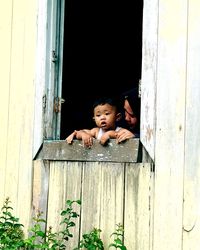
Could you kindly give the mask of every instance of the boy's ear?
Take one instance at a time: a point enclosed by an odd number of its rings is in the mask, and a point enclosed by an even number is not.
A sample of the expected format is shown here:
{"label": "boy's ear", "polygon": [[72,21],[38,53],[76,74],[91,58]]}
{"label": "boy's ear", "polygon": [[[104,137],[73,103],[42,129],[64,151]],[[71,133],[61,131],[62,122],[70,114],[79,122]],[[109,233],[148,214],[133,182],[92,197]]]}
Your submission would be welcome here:
{"label": "boy's ear", "polygon": [[118,121],[122,118],[122,114],[120,113],[119,112],[116,116],[116,121]]}

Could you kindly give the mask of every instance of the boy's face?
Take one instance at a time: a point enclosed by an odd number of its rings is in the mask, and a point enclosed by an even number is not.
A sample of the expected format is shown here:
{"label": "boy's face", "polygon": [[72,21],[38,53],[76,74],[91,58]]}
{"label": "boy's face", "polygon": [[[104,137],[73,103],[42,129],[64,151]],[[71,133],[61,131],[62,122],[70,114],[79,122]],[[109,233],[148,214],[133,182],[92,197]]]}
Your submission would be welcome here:
{"label": "boy's face", "polygon": [[116,126],[116,124],[115,126],[116,121],[120,119],[119,117],[120,115],[121,114],[117,113],[116,107],[114,107],[109,104],[106,104],[102,105],[97,105],[94,109],[94,116],[93,118],[95,122],[98,127],[103,129],[104,130],[111,130],[111,129],[115,130]]}

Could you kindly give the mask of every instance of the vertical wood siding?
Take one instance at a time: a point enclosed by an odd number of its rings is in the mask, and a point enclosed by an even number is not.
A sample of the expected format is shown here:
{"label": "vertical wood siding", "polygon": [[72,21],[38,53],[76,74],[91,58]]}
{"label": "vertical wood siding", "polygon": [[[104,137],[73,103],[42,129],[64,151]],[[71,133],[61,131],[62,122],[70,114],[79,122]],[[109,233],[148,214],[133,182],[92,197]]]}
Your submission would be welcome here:
{"label": "vertical wood siding", "polygon": [[2,194],[4,194],[0,196],[0,204],[3,204],[5,188],[6,168],[7,141],[8,128],[9,102],[10,80],[10,59],[11,55],[12,25],[12,1],[8,1],[0,10],[0,33],[1,41],[0,52],[1,56],[0,73],[1,71],[0,78],[0,85],[1,89],[0,94],[0,137],[1,141],[0,146],[0,189]]}
{"label": "vertical wood siding", "polygon": [[173,250],[178,250],[182,248],[182,225],[183,213],[184,155],[184,146],[185,140],[184,136],[185,126],[185,108],[186,102],[185,98],[186,84],[186,62],[187,40],[187,0],[183,1],[176,1],[176,4],[173,0],[166,1],[160,0],[159,4],[158,49],[157,78],[156,113],[156,135],[155,158],[155,190],[154,213],[154,230],[153,249],[160,250],[162,241],[162,250],[168,249]]}
{"label": "vertical wood siding", "polygon": [[183,227],[183,250],[199,250],[199,244],[195,244],[200,240],[200,132],[200,83],[199,85],[200,77],[200,57],[198,56],[200,53],[200,38],[197,34],[200,23],[200,16],[198,10],[200,8],[200,4],[198,1],[190,0],[188,3],[188,29],[187,52],[187,67],[186,100],[185,134],[185,159],[184,186]]}
{"label": "vertical wood siding", "polygon": [[[35,178],[34,201],[34,209],[39,209],[44,211],[47,216],[48,226],[52,226],[54,231],[58,231],[61,217],[59,215],[64,206],[67,199],[75,200],[82,199],[82,206],[77,208],[78,213],[81,213],[80,220],[75,220],[76,226],[72,231],[74,236],[69,242],[67,250],[77,246],[79,238],[85,233],[89,233],[94,228],[99,228],[102,230],[101,237],[107,250],[108,246],[112,241],[110,235],[116,230],[116,224],[120,223],[124,225],[125,231],[125,244],[130,250],[148,249],[150,233],[149,226],[150,221],[149,192],[151,184],[150,177],[150,164],[134,163],[91,162],[77,162],[55,161],[49,161],[46,166],[42,160],[35,162],[34,174]],[[42,182],[45,192],[41,192],[41,188],[36,188],[41,186]],[[49,172],[49,177],[48,182],[46,173]]]}
{"label": "vertical wood siding", "polygon": [[158,0],[154,0],[148,1],[149,0],[144,0],[143,17],[143,33],[142,56],[142,63],[141,98],[142,102],[141,109],[141,140],[143,144],[147,150],[152,159],[154,160],[155,150],[155,133],[156,111],[156,89],[157,73],[158,41]]}
{"label": "vertical wood siding", "polygon": [[[155,187],[154,192],[155,198],[153,202],[154,207],[153,214],[153,228],[152,249],[170,249],[174,250],[183,249],[198,249],[199,247],[197,243],[200,236],[199,224],[200,218],[199,214],[200,208],[199,198],[200,196],[199,190],[200,184],[199,180],[200,166],[199,150],[200,146],[199,130],[200,94],[199,82],[200,78],[199,68],[200,64],[199,56],[200,46],[200,40],[197,34],[200,21],[200,16],[197,10],[200,6],[199,2],[194,0],[184,1],[153,1],[144,1],[143,42],[142,89],[142,105],[141,124],[142,136],[141,140],[146,149],[154,160],[155,166]],[[145,125],[154,129],[153,141],[146,140],[148,133],[145,132]]]}
{"label": "vertical wood siding", "polygon": [[[41,141],[42,130],[38,135],[38,128],[41,129],[42,116],[34,118],[41,111],[41,107],[45,75],[45,46],[41,48],[41,62],[38,58],[38,77],[35,81],[35,63],[40,54],[36,53],[36,44],[40,37],[46,29],[46,17],[43,12],[39,14],[41,19],[37,19],[39,13],[37,4],[42,2],[44,13],[47,8],[47,1],[8,0],[0,2],[0,34],[1,40],[0,53],[1,57],[0,68],[0,202],[2,205],[6,195],[10,197],[15,214],[25,226],[25,231],[29,228],[32,200],[34,209],[42,208],[49,224],[58,229],[57,213],[65,204],[65,199],[85,198],[81,208],[82,217],[78,222],[76,230],[80,227],[82,233],[94,226],[101,227],[104,232],[103,239],[107,245],[110,239],[109,235],[116,223],[123,222],[125,227],[125,242],[129,249],[156,250],[195,250],[199,249],[200,229],[200,134],[200,90],[199,86],[200,78],[200,40],[199,31],[200,17],[199,13],[200,3],[194,0],[159,0],[144,0],[144,16],[142,86],[142,135],[141,139],[146,149],[154,160],[155,168],[155,177],[151,172],[148,164],[136,164],[118,163],[112,164],[96,162],[73,162],[38,160],[33,162],[32,157]],[[70,248],[77,242],[79,235],[75,230],[73,239]],[[37,138],[33,141],[33,135],[34,127]],[[46,36],[42,36],[41,43],[45,43]],[[34,164],[34,180],[32,174]]]}
{"label": "vertical wood siding", "polygon": [[34,102],[35,88],[34,84],[35,66],[36,23],[37,13],[37,1],[31,1],[22,0],[18,1],[7,1],[0,3],[0,33],[1,41],[0,52],[1,56],[0,69],[0,123],[1,123],[0,130],[0,188],[1,192],[0,199],[1,205],[6,196],[10,196],[15,213],[21,218],[23,225],[28,226],[30,213],[32,185],[32,149],[33,139],[32,141]]}

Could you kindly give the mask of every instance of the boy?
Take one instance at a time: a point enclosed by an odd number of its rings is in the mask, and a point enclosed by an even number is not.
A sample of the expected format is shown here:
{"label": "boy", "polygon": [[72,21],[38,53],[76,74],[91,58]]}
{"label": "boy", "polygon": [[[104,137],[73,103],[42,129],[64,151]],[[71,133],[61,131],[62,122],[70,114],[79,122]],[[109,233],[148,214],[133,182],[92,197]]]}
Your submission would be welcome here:
{"label": "boy", "polygon": [[104,97],[96,101],[93,106],[93,118],[95,122],[97,127],[95,127],[91,129],[76,130],[70,135],[66,138],[67,143],[70,144],[72,143],[74,138],[78,139],[83,141],[83,145],[87,147],[91,147],[93,143],[93,138],[95,138],[100,141],[101,145],[105,145],[108,140],[111,139],[116,139],[117,137],[117,133],[121,128],[116,126],[116,122],[118,122],[121,118],[122,117],[120,111],[119,113],[118,105],[117,101],[115,99],[109,98]]}

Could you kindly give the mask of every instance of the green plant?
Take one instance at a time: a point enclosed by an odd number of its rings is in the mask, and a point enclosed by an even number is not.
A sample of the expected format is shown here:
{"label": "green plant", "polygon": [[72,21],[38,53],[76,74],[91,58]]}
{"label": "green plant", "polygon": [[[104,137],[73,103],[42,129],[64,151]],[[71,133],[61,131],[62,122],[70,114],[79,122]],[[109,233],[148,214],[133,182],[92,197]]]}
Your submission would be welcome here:
{"label": "green plant", "polygon": [[87,234],[83,234],[83,238],[80,242],[78,247],[73,250],[83,249],[84,247],[84,249],[95,250],[102,250],[104,249],[102,239],[101,241],[100,236],[101,230],[99,229],[94,228],[91,232]]}
{"label": "green plant", "polygon": [[66,246],[65,246],[64,242],[68,241],[69,239],[73,237],[73,235],[70,231],[71,228],[76,226],[73,220],[73,219],[79,217],[79,215],[78,213],[74,211],[73,207],[74,203],[81,205],[81,201],[79,200],[67,200],[66,203],[66,209],[64,210],[62,210],[61,215],[63,218],[61,221],[60,225],[64,225],[63,231],[62,229],[58,234],[59,236],[60,237],[58,243],[57,241],[57,245],[55,244],[53,245],[59,247],[60,250],[65,249]]}
{"label": "green plant", "polygon": [[23,246],[24,246],[24,239],[23,241],[24,236],[23,231],[22,229],[23,225],[19,223],[19,218],[14,217],[10,211],[14,209],[9,205],[11,202],[8,197],[7,197],[5,201],[1,210],[2,211],[2,215],[0,217],[0,249],[9,250],[13,249],[17,249]]}
{"label": "green plant", "polygon": [[66,205],[66,209],[60,212],[63,218],[60,224],[64,224],[64,229],[58,232],[54,233],[53,234],[51,225],[47,230],[44,229],[46,224],[46,220],[41,217],[43,213],[39,211],[33,219],[33,227],[29,229],[30,236],[26,239],[24,239],[24,235],[22,229],[23,225],[19,223],[19,219],[15,217],[10,213],[13,208],[8,205],[12,202],[7,197],[2,208],[2,216],[0,216],[0,249],[7,250],[25,249],[29,250],[36,249],[48,249],[55,250],[57,249],[62,250],[66,249],[66,242],[73,236],[70,232],[70,228],[74,227],[75,225],[73,218],[77,218],[79,216],[73,209],[73,203],[81,204],[80,200],[75,201],[67,200]]}
{"label": "green plant", "polygon": [[73,204],[76,203],[80,205],[81,205],[81,201],[79,200],[74,201],[76,200],[70,201],[72,200],[67,200],[66,203],[66,209],[61,211],[61,215],[63,218],[60,224],[64,224],[64,229],[58,232],[54,233],[52,231],[52,227],[50,226],[46,232],[42,230],[42,223],[46,224],[46,220],[42,219],[41,217],[42,213],[38,212],[37,216],[32,219],[36,222],[30,230],[32,234],[29,238],[25,240],[25,242],[26,248],[31,249],[39,248],[42,249],[49,249],[53,250],[57,249],[62,250],[66,249],[66,242],[73,236],[70,232],[70,228],[74,227],[75,225],[74,221],[71,219],[76,218],[80,215],[73,210]]}
{"label": "green plant", "polygon": [[[81,200],[66,200],[66,209],[62,210],[60,214],[62,218],[60,225],[62,225],[62,230],[54,233],[51,226],[45,231],[46,224],[46,220],[42,218],[42,212],[38,211],[37,215],[33,219],[34,224],[29,230],[30,236],[26,239],[24,239],[23,229],[23,225],[19,223],[19,219],[13,216],[11,212],[14,209],[9,205],[11,201],[7,197],[2,208],[2,214],[0,217],[0,249],[7,250],[15,250],[19,249],[28,250],[40,249],[47,250],[62,250],[67,249],[67,243],[69,239],[73,237],[73,235],[70,231],[71,228],[76,226],[74,220],[80,215],[74,211],[73,205],[75,204],[81,205]],[[90,233],[83,234],[81,241],[79,243],[78,247],[73,250],[81,249],[98,250],[104,250],[103,242],[100,237],[101,229],[94,228]],[[124,230],[122,224],[117,224],[117,228],[115,232],[111,234],[111,237],[114,236],[114,242],[109,245],[109,248],[113,247],[117,249],[127,250],[123,243],[123,238]]]}
{"label": "green plant", "polygon": [[45,220],[42,218],[41,217],[43,213],[39,211],[38,212],[36,215],[36,217],[33,217],[34,224],[32,228],[29,229],[31,236],[25,240],[25,248],[28,249],[36,249],[34,248],[43,249],[49,249],[50,244],[49,243],[49,231],[45,232],[42,228],[42,224],[46,225],[46,220]]}
{"label": "green plant", "polygon": [[124,229],[122,225],[119,223],[118,225],[117,223],[117,228],[111,235],[111,237],[114,236],[114,243],[112,243],[108,246],[110,247],[108,248],[115,247],[115,249],[127,250],[127,249],[123,242]]}

